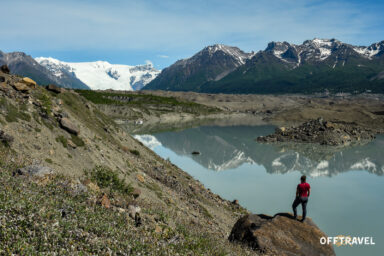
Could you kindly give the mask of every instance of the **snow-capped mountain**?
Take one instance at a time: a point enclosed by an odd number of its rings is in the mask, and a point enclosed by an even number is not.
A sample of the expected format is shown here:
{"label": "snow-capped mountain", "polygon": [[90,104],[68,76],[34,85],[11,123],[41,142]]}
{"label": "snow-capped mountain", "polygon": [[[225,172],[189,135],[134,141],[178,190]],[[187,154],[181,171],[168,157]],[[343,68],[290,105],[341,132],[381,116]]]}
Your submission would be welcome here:
{"label": "snow-capped mountain", "polygon": [[269,43],[265,51],[273,52],[273,55],[285,62],[295,64],[296,67],[309,62],[320,62],[324,61],[332,55],[335,54],[339,55],[337,59],[340,59],[340,54],[343,58],[353,55],[370,59],[383,55],[384,51],[384,41],[372,45],[367,47],[363,46],[355,46],[347,44],[335,39],[320,39],[316,38],[312,40],[306,40],[300,45],[291,44],[287,42],[273,42]]}
{"label": "snow-capped mountain", "polygon": [[225,45],[221,44],[216,44],[214,45],[205,47],[205,48],[190,58],[182,60],[176,63],[183,65],[190,64],[194,62],[199,61],[200,58],[214,58],[216,54],[223,54],[232,58],[234,62],[232,63],[236,66],[239,66],[245,64],[245,61],[253,56],[253,53],[246,53],[239,49],[240,48]]}
{"label": "snow-capped mountain", "polygon": [[335,39],[316,39],[308,40],[299,45],[283,42],[270,42],[265,50],[254,53],[246,53],[235,47],[220,45],[208,46],[190,58],[178,61],[169,67],[163,70],[161,74],[144,88],[151,90],[191,91],[209,93],[314,93],[328,91],[332,93],[345,92],[365,92],[384,93],[384,41],[367,46],[354,46]]}
{"label": "snow-capped mountain", "polygon": [[138,90],[154,79],[161,71],[155,69],[151,63],[135,66],[111,64],[105,61],[87,62],[81,62],[77,63],[69,62],[64,62],[53,58],[39,57],[34,59],[41,65],[45,67],[53,73],[56,77],[61,78],[64,74],[69,73],[80,80],[90,88],[94,90],[102,90],[106,89],[121,90]]}

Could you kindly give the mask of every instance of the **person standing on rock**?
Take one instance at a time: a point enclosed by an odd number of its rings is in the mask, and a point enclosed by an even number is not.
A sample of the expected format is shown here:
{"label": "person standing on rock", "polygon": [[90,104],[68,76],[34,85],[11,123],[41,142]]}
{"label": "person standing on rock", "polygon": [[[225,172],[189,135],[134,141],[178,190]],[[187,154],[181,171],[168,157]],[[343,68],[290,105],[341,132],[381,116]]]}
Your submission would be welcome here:
{"label": "person standing on rock", "polygon": [[306,208],[308,200],[308,198],[310,195],[310,186],[307,182],[306,184],[306,176],[304,175],[300,177],[301,182],[302,183],[298,184],[296,192],[296,197],[294,201],[292,206],[294,214],[294,218],[297,219],[297,211],[296,209],[299,204],[303,205],[302,206],[302,211],[303,211],[301,223],[302,222],[305,220],[306,216]]}

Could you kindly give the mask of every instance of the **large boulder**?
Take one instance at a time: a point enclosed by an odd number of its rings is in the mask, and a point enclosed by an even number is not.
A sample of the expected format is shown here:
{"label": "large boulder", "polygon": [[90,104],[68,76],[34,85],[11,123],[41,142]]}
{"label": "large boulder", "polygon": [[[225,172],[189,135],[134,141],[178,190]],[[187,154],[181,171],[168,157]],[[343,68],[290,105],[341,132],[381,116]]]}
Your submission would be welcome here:
{"label": "large boulder", "polygon": [[53,91],[51,92],[57,93],[57,94],[62,92],[62,88],[59,87],[55,85],[51,84],[50,84],[45,88],[49,91]]}
{"label": "large boulder", "polygon": [[67,118],[64,117],[60,119],[60,124],[63,129],[72,134],[77,135],[81,132],[80,131],[79,128],[75,125]]}
{"label": "large boulder", "polygon": [[8,74],[10,73],[10,70],[8,66],[4,64],[4,65],[1,66],[0,69],[3,73]]}
{"label": "large boulder", "polygon": [[32,88],[35,88],[37,84],[35,81],[27,77],[25,77],[20,81],[23,83]]}
{"label": "large boulder", "polygon": [[244,243],[263,254],[285,256],[290,256],[299,255],[324,256],[335,255],[332,245],[322,245],[319,238],[327,236],[313,222],[309,217],[304,222],[300,222],[294,219],[292,215],[285,213],[277,214],[273,217],[260,214],[261,215],[253,214],[244,216],[239,219],[234,226],[229,237],[229,241],[236,241]]}
{"label": "large boulder", "polygon": [[40,177],[40,178],[54,173],[54,170],[49,167],[38,165],[32,165],[28,166],[25,166],[27,167],[17,169],[15,173],[13,174],[17,175],[26,176]]}
{"label": "large boulder", "polygon": [[22,92],[27,93],[29,92],[31,88],[25,84],[23,83],[17,82],[13,84],[14,89],[16,89],[18,91]]}

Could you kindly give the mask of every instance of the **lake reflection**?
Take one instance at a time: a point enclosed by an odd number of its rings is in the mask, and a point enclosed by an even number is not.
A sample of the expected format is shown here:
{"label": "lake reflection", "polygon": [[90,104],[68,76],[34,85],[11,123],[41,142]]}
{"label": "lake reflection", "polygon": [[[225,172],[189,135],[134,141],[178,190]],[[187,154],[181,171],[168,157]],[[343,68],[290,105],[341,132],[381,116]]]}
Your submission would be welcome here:
{"label": "lake reflection", "polygon": [[[382,198],[384,191],[384,180],[382,176],[384,171],[384,137],[380,136],[375,140],[367,144],[342,149],[304,144],[295,144],[273,145],[256,143],[255,138],[262,135],[266,135],[275,131],[273,126],[230,126],[226,127],[210,126],[202,126],[175,132],[164,132],[147,135],[135,135],[136,138],[152,149],[163,158],[168,158],[174,163],[200,181],[214,192],[229,200],[238,199],[240,203],[251,211],[257,213],[273,214],[284,211],[291,211],[291,205],[299,178],[303,174],[307,175],[312,188],[312,194],[308,204],[308,215],[330,236],[344,235],[357,236],[372,236],[376,242],[376,246],[360,246],[335,248],[337,255],[382,255],[384,239],[384,225],[380,218],[384,213],[384,206]],[[198,151],[201,155],[192,155],[192,151]]]}

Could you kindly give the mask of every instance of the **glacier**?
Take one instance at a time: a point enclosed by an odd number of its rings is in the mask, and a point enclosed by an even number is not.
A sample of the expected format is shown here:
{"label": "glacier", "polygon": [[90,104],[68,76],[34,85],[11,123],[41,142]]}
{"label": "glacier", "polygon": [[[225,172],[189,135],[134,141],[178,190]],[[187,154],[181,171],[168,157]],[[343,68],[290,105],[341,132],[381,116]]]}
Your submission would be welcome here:
{"label": "glacier", "polygon": [[38,57],[34,59],[41,65],[45,67],[53,73],[56,77],[60,78],[64,71],[69,72],[93,90],[106,90],[106,89],[130,91],[135,90],[139,90],[155,78],[161,71],[154,68],[151,62],[146,64],[134,66],[117,64],[112,64],[106,61],[84,62],[64,62],[51,57]]}

